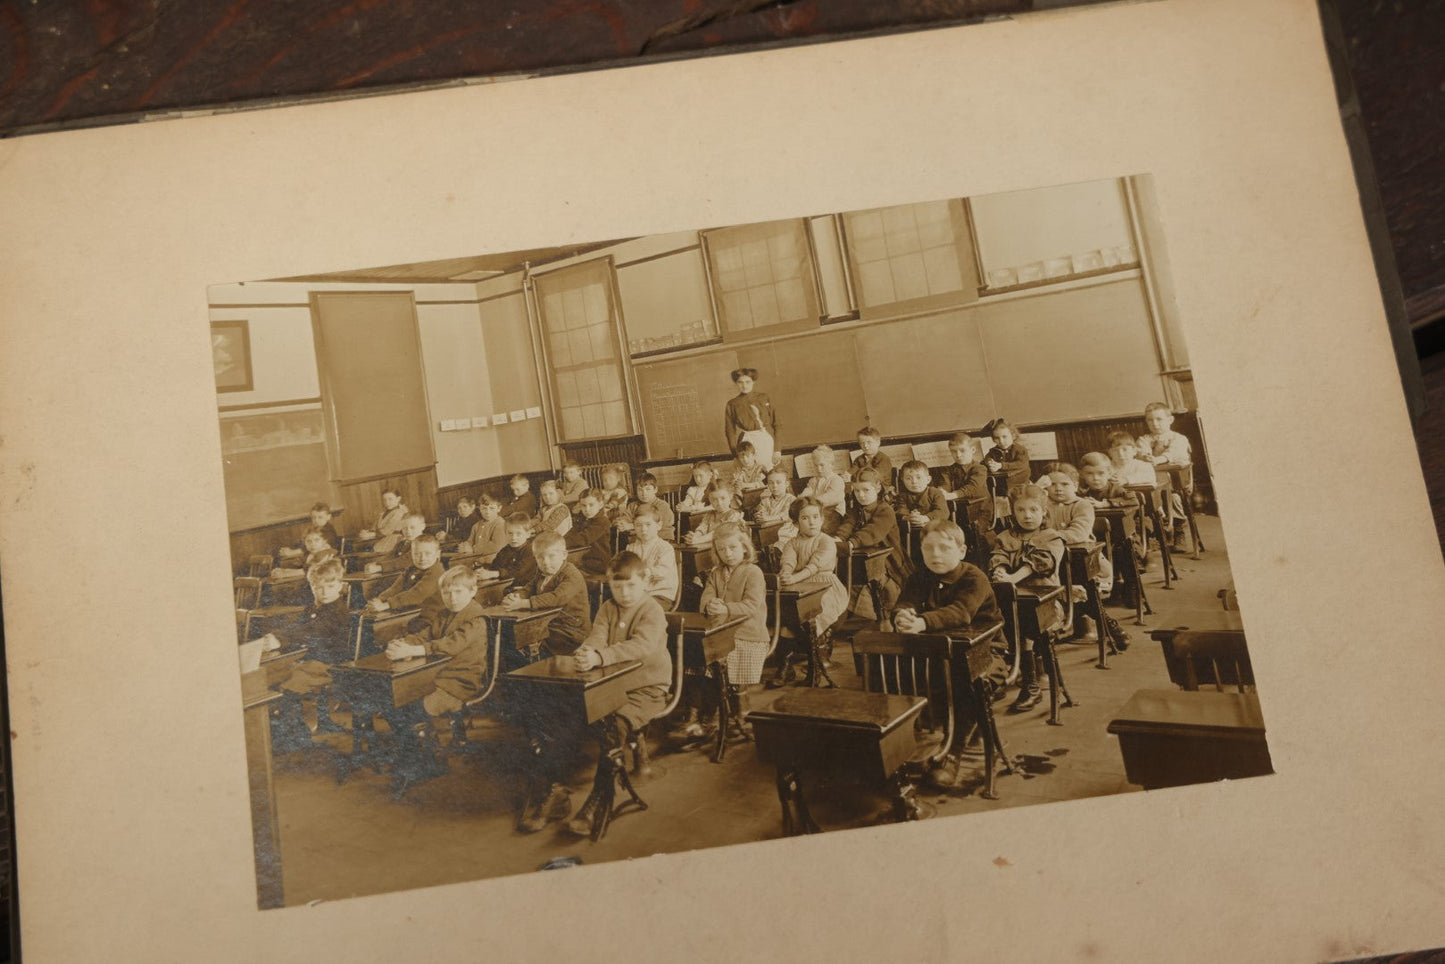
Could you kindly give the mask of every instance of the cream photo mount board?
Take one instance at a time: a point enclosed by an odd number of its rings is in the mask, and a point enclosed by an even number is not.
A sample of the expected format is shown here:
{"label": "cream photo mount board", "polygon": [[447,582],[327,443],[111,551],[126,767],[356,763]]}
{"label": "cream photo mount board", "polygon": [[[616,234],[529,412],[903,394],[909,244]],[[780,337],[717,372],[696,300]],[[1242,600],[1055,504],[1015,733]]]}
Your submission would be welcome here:
{"label": "cream photo mount board", "polygon": [[[257,960],[600,957],[636,961],[773,959],[1322,960],[1445,944],[1445,838],[1438,680],[1444,677],[1442,572],[1313,1],[1166,0],[1046,13],[952,29],[447,90],[18,138],[1,143],[0,408],[0,510],[23,940],[27,960]],[[1128,172],[1153,175],[1230,547],[1277,773],[1271,777],[712,850],[258,912],[235,656],[205,641],[231,639],[226,521],[205,296],[208,284],[536,247],[1095,180]],[[1366,466],[1370,498],[1327,498],[1363,485]],[[1333,459],[1345,437],[1356,462]]]}

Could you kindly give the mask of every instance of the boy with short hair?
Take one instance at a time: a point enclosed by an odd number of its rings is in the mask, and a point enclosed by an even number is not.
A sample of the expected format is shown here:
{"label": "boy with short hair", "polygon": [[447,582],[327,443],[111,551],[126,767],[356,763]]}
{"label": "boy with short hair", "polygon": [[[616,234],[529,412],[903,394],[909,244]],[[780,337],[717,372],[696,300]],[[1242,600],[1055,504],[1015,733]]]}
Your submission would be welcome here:
{"label": "boy with short hair", "polygon": [[526,585],[536,576],[536,562],[530,547],[532,533],[530,518],[520,513],[515,513],[507,518],[505,525],[507,543],[498,551],[490,564],[490,568],[481,568],[478,575],[484,579],[509,579],[515,585]]}
{"label": "boy with short hair", "polygon": [[635,487],[637,498],[634,502],[630,503],[616,521],[617,528],[621,531],[633,531],[636,512],[643,506],[650,507],[658,523],[658,537],[669,542],[673,540],[675,531],[675,518],[671,507],[664,501],[657,498],[658,485],[656,477],[650,473],[645,472],[638,475]]}
{"label": "boy with short hair", "polygon": [[1111,464],[1110,479],[1123,486],[1136,485],[1154,485],[1157,480],[1157,474],[1152,465],[1137,458],[1138,448],[1136,440],[1126,432],[1116,431],[1109,434],[1107,438],[1108,453]]}
{"label": "boy with short hair", "polygon": [[[926,525],[920,542],[924,565],[912,574],[902,590],[894,616],[894,627],[901,633],[944,633],[998,620],[1000,616],[992,585],[987,575],[965,560],[967,544],[963,530],[951,520],[934,520]],[[980,675],[986,687],[985,697],[989,699],[1004,686],[1007,678],[1007,643],[1000,633],[990,647],[988,666]],[[960,781],[959,755],[966,751],[967,737],[960,733],[957,753],[951,753],[929,777],[935,785],[946,788],[956,787]]]}
{"label": "boy with short hair", "polygon": [[[1186,470],[1179,473],[1183,485],[1192,490],[1191,446],[1187,437],[1171,429],[1175,415],[1163,402],[1152,402],[1145,407],[1144,415],[1149,432],[1137,438],[1138,458],[1158,466],[1177,466]],[[1167,521],[1172,521],[1174,547],[1181,549],[1185,546],[1184,529],[1185,519],[1182,499],[1191,495],[1188,491],[1174,491],[1169,502]]]}
{"label": "boy with short hair", "polygon": [[440,548],[436,536],[424,532],[412,542],[410,549],[411,565],[392,582],[368,601],[367,608],[375,612],[414,607],[421,607],[421,618],[428,618],[443,606],[439,593],[443,568],[440,562]]}
{"label": "boy with short hair", "polygon": [[854,503],[835,532],[833,538],[850,548],[867,548],[885,546],[890,549],[885,577],[880,583],[885,609],[890,608],[901,586],[910,574],[911,566],[903,551],[896,517],[891,507],[882,503],[880,496],[883,489],[883,478],[875,469],[863,468],[856,474],[853,483]]}
{"label": "boy with short hair", "polygon": [[482,564],[490,564],[496,555],[507,543],[506,523],[501,514],[501,502],[489,493],[484,493],[477,499],[478,519],[465,539],[456,549],[460,555],[476,556]]}
{"label": "boy with short hair", "polygon": [[570,507],[574,507],[582,494],[588,487],[582,473],[582,468],[579,463],[569,460],[563,465],[561,486],[560,490],[562,502]]}
{"label": "boy with short hair", "polygon": [[286,695],[272,720],[273,742],[277,752],[287,752],[311,745],[312,733],[302,717],[301,696],[316,693],[317,733],[341,730],[330,718],[328,702],[323,690],[330,681],[329,667],[353,658],[353,649],[343,564],[334,556],[311,567],[306,574],[313,600],[290,624],[274,629],[262,637],[264,652],[306,646],[306,655],[279,686]]}
{"label": "boy with short hair", "polygon": [[537,514],[537,500],[530,490],[530,481],[525,475],[517,474],[509,480],[510,496],[503,506],[503,513],[507,518],[514,514],[521,514],[531,518]]}
{"label": "boy with short hair", "polygon": [[328,547],[340,551],[340,538],[331,521],[332,511],[328,503],[317,501],[310,509],[310,525],[306,531],[300,544],[282,547],[277,551],[280,558],[303,558],[309,550],[305,546],[305,536],[315,532],[322,536]]}
{"label": "boy with short hair", "polygon": [[398,570],[404,568],[411,555],[411,544],[425,533],[426,522],[424,517],[416,513],[407,514],[403,522],[400,531],[379,541],[370,562],[364,567],[367,573],[377,573]]}
{"label": "boy with short hair", "polygon": [[859,472],[867,469],[877,473],[882,481],[879,497],[885,501],[891,500],[893,487],[894,472],[890,457],[881,451],[881,433],[871,425],[866,425],[857,431],[857,440],[860,451],[851,461],[853,479],[855,483]]}
{"label": "boy with short hair", "polygon": [[790,490],[788,473],[782,467],[775,467],[766,474],[765,481],[766,487],[753,510],[753,518],[761,526],[782,525],[785,530],[791,526],[790,510],[795,498]]}
{"label": "boy with short hair", "polygon": [[565,535],[566,544],[569,548],[584,547],[588,549],[577,564],[584,574],[598,578],[604,575],[611,560],[611,523],[603,507],[601,493],[597,490],[588,488],[583,494],[578,504],[581,525],[575,527]]}
{"label": "boy with short hair", "polygon": [[906,523],[922,528],[932,521],[943,521],[948,519],[949,512],[945,492],[931,484],[931,477],[927,466],[920,460],[910,460],[901,467],[900,478],[902,484],[895,501],[895,510],[901,526]]}
{"label": "boy with short hair", "polygon": [[[602,603],[597,618],[581,646],[571,656],[579,672],[627,661],[640,661],[643,665],[630,677],[626,703],[612,716],[597,724],[604,752],[622,745],[665,708],[672,669],[666,643],[667,625],[663,609],[647,591],[646,568],[638,555],[626,550],[610,561],[606,572],[612,597]],[[562,753],[553,753],[541,759],[551,786],[545,799],[526,812],[518,828],[527,833],[542,829],[548,822],[565,818],[570,810],[570,791],[565,780],[571,761]],[[591,832],[594,815],[591,807],[585,804],[566,825],[567,831],[583,837]],[[599,763],[598,777],[607,772]]]}
{"label": "boy with short hair", "polygon": [[473,498],[467,495],[461,495],[457,502],[456,511],[447,518],[444,529],[446,537],[449,541],[457,542],[465,540],[479,518],[477,514],[477,503]]}
{"label": "boy with short hair", "polygon": [[661,538],[661,514],[657,508],[664,503],[643,503],[634,510],[632,536],[628,549],[641,559],[647,571],[647,591],[667,610],[671,610],[677,601],[680,581],[675,547]]}
{"label": "boy with short hair", "polygon": [[385,652],[390,659],[399,660],[441,653],[452,657],[437,673],[434,688],[419,700],[385,713],[399,744],[393,771],[393,786],[397,792],[414,783],[446,773],[446,767],[430,753],[432,725],[429,718],[459,711],[467,701],[480,693],[487,668],[488,626],[481,606],[476,602],[477,578],[470,566],[454,566],[441,576],[438,588],[443,605],[428,615],[416,632],[390,641]]}
{"label": "boy with short hair", "polygon": [[547,646],[552,655],[570,655],[591,628],[590,607],[586,582],[578,568],[568,561],[564,537],[553,531],[542,531],[533,539],[531,547],[536,563],[536,574],[528,584],[514,586],[502,600],[503,607],[509,610],[562,608],[562,612],[553,617],[548,626]]}
{"label": "boy with short hair", "polygon": [[768,469],[759,462],[756,450],[752,442],[744,440],[738,443],[729,479],[743,509],[748,509],[755,505],[765,485],[765,474]]}

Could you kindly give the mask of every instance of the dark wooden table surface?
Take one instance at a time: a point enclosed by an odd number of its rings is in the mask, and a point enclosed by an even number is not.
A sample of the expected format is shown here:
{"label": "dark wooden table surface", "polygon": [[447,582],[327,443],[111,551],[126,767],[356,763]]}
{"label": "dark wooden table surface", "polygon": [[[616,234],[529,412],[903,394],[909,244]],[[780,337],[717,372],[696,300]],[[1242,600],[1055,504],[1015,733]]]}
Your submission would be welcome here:
{"label": "dark wooden table surface", "polygon": [[[785,41],[816,41],[882,30],[926,28],[1068,4],[1067,0],[433,0],[358,0],[297,4],[288,0],[0,0],[0,136],[61,127],[125,122],[150,113],[204,106],[327,96],[498,74],[563,70]],[[1351,68],[1403,297],[1420,347],[1428,355],[1445,345],[1445,180],[1445,0],[1321,0],[1338,18],[1340,39]],[[1445,537],[1445,356],[1425,359],[1426,412],[1416,426],[1421,458],[1431,491],[1437,527]]]}

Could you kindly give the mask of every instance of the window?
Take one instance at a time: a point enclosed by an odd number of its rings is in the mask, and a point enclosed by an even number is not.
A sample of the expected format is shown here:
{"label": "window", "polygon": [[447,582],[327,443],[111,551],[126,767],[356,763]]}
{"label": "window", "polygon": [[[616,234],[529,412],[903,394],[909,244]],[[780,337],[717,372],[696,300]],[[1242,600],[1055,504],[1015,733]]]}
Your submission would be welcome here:
{"label": "window", "polygon": [[803,219],[731,227],[701,232],[723,339],[730,342],[760,339],[785,332],[817,327],[819,323],[819,300],[812,256]]}
{"label": "window", "polygon": [[632,431],[617,331],[611,259],[601,259],[537,275],[535,282],[560,437],[563,442],[631,435]]}
{"label": "window", "polygon": [[975,284],[966,218],[960,201],[939,201],[844,213],[843,217],[850,268],[859,309],[866,315],[869,309],[907,307],[934,307],[973,299]]}
{"label": "window", "polygon": [[1136,268],[1139,264],[1120,180],[1110,179],[969,198],[969,205],[984,293],[1062,282],[1074,278]]}

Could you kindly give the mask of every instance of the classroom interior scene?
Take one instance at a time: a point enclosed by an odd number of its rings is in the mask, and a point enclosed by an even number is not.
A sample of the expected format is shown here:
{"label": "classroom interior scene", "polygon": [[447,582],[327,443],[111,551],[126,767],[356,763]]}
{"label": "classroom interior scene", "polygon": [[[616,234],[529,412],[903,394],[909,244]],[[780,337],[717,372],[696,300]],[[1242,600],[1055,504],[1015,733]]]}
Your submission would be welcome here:
{"label": "classroom interior scene", "polygon": [[208,292],[260,907],[275,907],[823,832],[910,832],[896,824],[1270,774],[1271,763],[1209,463],[1207,441],[1172,285],[1155,183],[1145,175],[609,240],[212,286]]}

